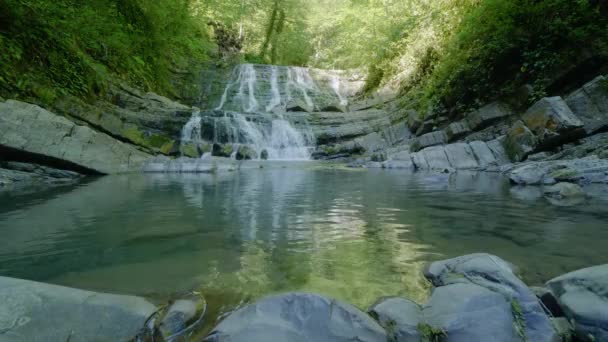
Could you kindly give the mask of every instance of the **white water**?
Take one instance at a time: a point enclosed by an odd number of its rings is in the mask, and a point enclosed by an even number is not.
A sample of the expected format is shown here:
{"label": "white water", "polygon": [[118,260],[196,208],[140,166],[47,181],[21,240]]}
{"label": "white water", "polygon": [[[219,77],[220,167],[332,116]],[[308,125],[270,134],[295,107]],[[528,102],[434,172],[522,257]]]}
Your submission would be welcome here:
{"label": "white water", "polygon": [[[284,112],[288,103],[297,98],[302,99],[310,109],[315,108],[314,97],[323,91],[312,76],[309,69],[300,67],[257,66],[250,64],[243,64],[234,69],[216,110],[232,110],[236,112],[225,111],[224,117],[214,118],[214,142],[233,144],[235,152],[241,145],[246,145],[253,149],[259,159],[265,150],[269,159],[282,160],[310,160],[310,153],[315,140],[311,130],[305,125],[297,130],[283,114],[272,114]],[[341,80],[337,75],[323,73],[315,77],[324,79],[325,94],[334,92],[340,105],[347,105],[348,102],[341,88]],[[184,141],[192,141],[194,135],[200,140],[201,120],[194,115],[184,128],[182,134]],[[222,141],[218,141],[218,125],[224,127]],[[253,119],[252,115],[261,115],[260,120]],[[282,107],[283,111],[274,110]]]}
{"label": "white water", "polygon": [[184,143],[193,142],[198,143],[202,141],[201,134],[201,125],[202,119],[200,114],[200,110],[197,109],[193,111],[191,118],[182,129],[181,136],[181,142]]}

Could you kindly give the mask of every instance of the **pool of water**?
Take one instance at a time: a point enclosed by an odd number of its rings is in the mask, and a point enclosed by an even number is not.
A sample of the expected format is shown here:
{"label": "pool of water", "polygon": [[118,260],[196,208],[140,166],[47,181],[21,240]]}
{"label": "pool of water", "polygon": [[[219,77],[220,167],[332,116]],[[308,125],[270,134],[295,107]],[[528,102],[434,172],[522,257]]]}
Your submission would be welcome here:
{"label": "pool of water", "polygon": [[103,177],[80,185],[46,190],[0,192],[0,275],[23,278],[100,291],[141,295],[162,300],[192,289],[199,289],[222,302],[238,303],[272,293],[297,290],[317,292],[342,299],[364,307],[380,296],[405,295],[421,301],[427,296],[428,286],[420,273],[429,261],[475,252],[491,252],[517,265],[526,283],[539,284],[555,276],[575,269],[608,262],[608,201],[598,198],[576,206],[560,207],[524,192],[514,191],[499,174],[460,173],[452,175],[436,174],[408,174],[400,171],[349,169],[332,164],[292,163],[214,175],[132,175]]}

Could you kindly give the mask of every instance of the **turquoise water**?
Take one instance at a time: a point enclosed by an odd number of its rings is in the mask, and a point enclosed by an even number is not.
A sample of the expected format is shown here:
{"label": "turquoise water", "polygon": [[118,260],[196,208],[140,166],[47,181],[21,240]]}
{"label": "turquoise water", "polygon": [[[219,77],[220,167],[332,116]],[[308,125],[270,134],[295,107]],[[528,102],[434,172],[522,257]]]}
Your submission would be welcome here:
{"label": "turquoise water", "polygon": [[295,290],[315,291],[365,306],[384,295],[406,295],[422,301],[429,289],[421,274],[424,265],[430,261],[480,251],[494,253],[517,265],[526,282],[539,284],[555,276],[575,269],[608,262],[605,247],[608,241],[608,201],[598,198],[573,207],[560,207],[521,191],[514,191],[500,175],[467,173],[453,175],[409,174],[400,171],[347,169],[336,164],[294,163],[214,175],[136,175],[103,177],[80,185],[45,190],[0,192],[0,275],[24,278],[101,291],[142,295],[160,300],[197,288],[221,301],[236,303],[271,293]]}

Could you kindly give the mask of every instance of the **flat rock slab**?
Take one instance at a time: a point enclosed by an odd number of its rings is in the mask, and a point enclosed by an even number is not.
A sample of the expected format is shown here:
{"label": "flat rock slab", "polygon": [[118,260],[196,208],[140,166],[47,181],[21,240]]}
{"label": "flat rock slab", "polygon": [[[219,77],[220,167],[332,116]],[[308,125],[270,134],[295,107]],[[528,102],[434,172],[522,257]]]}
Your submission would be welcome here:
{"label": "flat rock slab", "polygon": [[536,296],[514,273],[511,265],[497,256],[482,253],[478,253],[432,263],[425,271],[425,277],[431,281],[437,288],[454,284],[473,284],[484,288],[501,295],[510,303],[520,311],[522,321],[521,328],[525,329],[523,333],[528,340],[537,342],[548,341],[559,341],[559,337],[553,328],[549,319],[543,310]]}
{"label": "flat rock slab", "polygon": [[102,133],[97,132],[86,126],[80,126],[63,117],[54,114],[38,106],[13,100],[9,100],[0,104],[0,145],[31,155],[39,159],[52,158],[56,164],[62,164],[74,167],[78,167],[106,174],[136,171],[140,171],[144,161],[151,156],[142,152],[131,146]]}
{"label": "flat rock slab", "polygon": [[394,342],[402,342],[421,341],[421,336],[418,327],[422,320],[422,311],[420,306],[416,303],[408,299],[399,297],[386,297],[379,300],[369,308],[368,313],[380,323],[393,338]]}
{"label": "flat rock slab", "polygon": [[548,282],[547,286],[556,297],[562,309],[568,318],[574,321],[576,333],[582,340],[599,341],[608,341],[608,264],[588,268],[569,273],[553,279]]}
{"label": "flat rock slab", "polygon": [[388,337],[384,329],[369,316],[351,305],[317,295],[304,293],[290,293],[284,295],[270,296],[236,311],[219,324],[203,341],[208,342],[261,342],[276,341],[305,342],[311,341],[320,342],[345,342],[349,341],[372,342],[386,342]]}
{"label": "flat rock slab", "polygon": [[143,298],[99,293],[11,278],[0,277],[0,337],[0,341],[42,341],[128,341],[135,337],[149,316],[156,311],[156,307]]}
{"label": "flat rock slab", "polygon": [[566,102],[576,116],[584,123],[585,129],[588,134],[592,134],[608,127],[608,78],[603,76],[599,76],[571,94],[566,98]]}
{"label": "flat rock slab", "polygon": [[608,183],[608,160],[604,159],[588,158],[583,159],[563,160],[525,163],[517,166],[508,172],[508,177],[512,183],[522,185],[530,185],[555,184],[560,181],[569,182],[600,183]]}

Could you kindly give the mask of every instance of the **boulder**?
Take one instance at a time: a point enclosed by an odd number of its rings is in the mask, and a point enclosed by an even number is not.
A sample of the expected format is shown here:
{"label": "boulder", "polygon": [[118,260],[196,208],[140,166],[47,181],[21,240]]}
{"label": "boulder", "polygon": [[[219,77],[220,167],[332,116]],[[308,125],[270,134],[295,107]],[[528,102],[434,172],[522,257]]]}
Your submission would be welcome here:
{"label": "boulder", "polygon": [[527,127],[523,121],[517,121],[508,132],[503,142],[503,147],[511,161],[518,162],[523,160],[538,147],[538,139],[531,130]]}
{"label": "boulder", "polygon": [[412,153],[412,161],[414,165],[417,170],[428,170],[430,167],[428,162],[426,159],[425,154],[421,152],[416,152],[418,153]]}
{"label": "boulder", "polygon": [[476,169],[480,167],[471,148],[468,143],[457,143],[453,144],[445,145],[445,152],[451,165],[455,169],[459,170]]}
{"label": "boulder", "polygon": [[161,322],[160,323],[158,329],[162,335],[164,341],[173,341],[182,336],[192,331],[198,324],[202,323],[202,317],[205,313],[206,309],[206,304],[204,298],[201,296],[196,294],[192,294],[187,297],[174,301],[165,312]]}
{"label": "boulder", "polygon": [[538,141],[538,148],[543,149],[552,148],[568,142],[576,140],[584,136],[585,132],[583,128],[584,126],[583,122],[575,116],[566,103],[561,97],[550,97],[541,99],[528,109],[522,117],[523,122],[534,134]]}
{"label": "boulder", "polygon": [[593,134],[597,132],[608,128],[608,78],[603,76],[599,76],[571,94],[566,97],[566,102],[572,111],[584,124],[585,131],[589,134]]}
{"label": "boulder", "polygon": [[407,113],[408,126],[412,133],[413,132],[417,132],[417,130],[421,127],[423,122],[421,118],[420,117],[419,113],[413,110],[408,110]]}
{"label": "boulder", "polygon": [[145,161],[152,156],[140,151],[131,145],[119,141],[103,133],[97,132],[86,126],[80,126],[65,118],[56,115],[38,106],[17,101],[10,100],[0,104],[0,145],[28,158],[37,163],[61,167],[67,169],[92,173],[99,173],[108,174],[125,172],[140,171]]}
{"label": "boulder", "polygon": [[252,148],[248,146],[242,145],[243,146],[239,146],[236,155],[236,159],[239,160],[248,160],[257,159],[258,157],[256,151]]}
{"label": "boulder", "polygon": [[509,164],[510,160],[506,151],[504,147],[504,142],[507,136],[502,136],[498,138],[487,142],[487,147],[491,150],[499,165]]}
{"label": "boulder", "polygon": [[416,136],[420,136],[432,132],[436,125],[434,120],[426,120],[422,122],[420,126],[416,131]]}
{"label": "boulder", "polygon": [[412,151],[418,151],[424,149],[424,148],[438,145],[442,145],[447,143],[447,137],[444,131],[437,131],[428,133],[418,137],[413,142],[411,146]]}
{"label": "boulder", "polygon": [[460,121],[449,124],[445,131],[446,132],[447,140],[448,142],[452,142],[465,136],[471,132],[470,128],[465,120]]}
{"label": "boulder", "polygon": [[313,294],[301,293],[289,293],[287,294],[267,297],[253,304],[248,305],[232,313],[217,326],[212,331],[203,341],[208,342],[256,342],[279,341],[302,342],[312,341],[321,342],[325,341],[340,342],[354,341],[369,342],[375,341],[385,342],[389,339],[383,328],[365,313],[348,304],[332,299]]}
{"label": "boulder", "polygon": [[507,173],[510,180],[513,184],[528,185],[549,185],[561,182],[608,183],[608,160],[601,159],[583,158],[585,159],[562,160],[526,163],[515,167]]}
{"label": "boulder", "polygon": [[399,297],[388,297],[382,298],[372,305],[368,311],[369,315],[375,318],[387,332],[392,337],[392,341],[400,342],[421,341],[421,336],[418,327],[422,320],[422,311],[420,306],[414,302],[408,299]]}
{"label": "boulder", "polygon": [[608,341],[608,265],[603,265],[583,269],[560,276],[549,281],[546,285],[556,297],[567,318],[574,322],[575,330],[577,337],[584,341]]}
{"label": "boulder", "polygon": [[0,277],[0,340],[8,342],[13,341],[97,341],[101,339],[109,341],[124,341],[133,340],[143,327],[147,320],[156,310],[155,306],[142,298],[136,297],[99,293],[11,278]]}
{"label": "boulder", "polygon": [[439,287],[435,289],[429,301],[424,307],[425,324],[420,326],[425,341],[441,341],[445,340],[453,342],[488,341],[505,342],[522,341],[516,329],[517,325],[514,319],[510,301],[501,294],[474,284],[458,283]]}
{"label": "boulder", "polygon": [[571,206],[578,205],[584,203],[586,198],[586,194],[580,186],[576,184],[572,183],[561,182],[551,186],[543,186],[543,192],[545,197],[551,204],[559,206]]}
{"label": "boulder", "polygon": [[512,115],[513,113],[508,106],[502,103],[498,102],[493,102],[469,114],[466,119],[471,129],[476,131],[487,127]]}
{"label": "boulder", "polygon": [[480,169],[485,169],[491,166],[496,166],[500,164],[494,155],[492,151],[488,146],[488,144],[482,141],[475,141],[468,143],[475,156]]}
{"label": "boulder", "polygon": [[[511,265],[500,258],[489,254],[479,253],[431,263],[424,272],[426,278],[430,280],[434,286],[440,288],[448,285],[457,284],[477,285],[502,296],[510,305],[514,316],[521,322],[516,322],[521,329],[520,333],[529,341],[559,341],[557,334],[535,295],[515,274]],[[492,299],[493,305],[497,305],[497,299]]]}
{"label": "boulder", "polygon": [[419,165],[421,169],[440,170],[444,170],[449,169],[452,167],[449,161],[443,146],[435,146],[429,147],[415,154],[422,154],[427,166],[425,169],[424,164]]}

